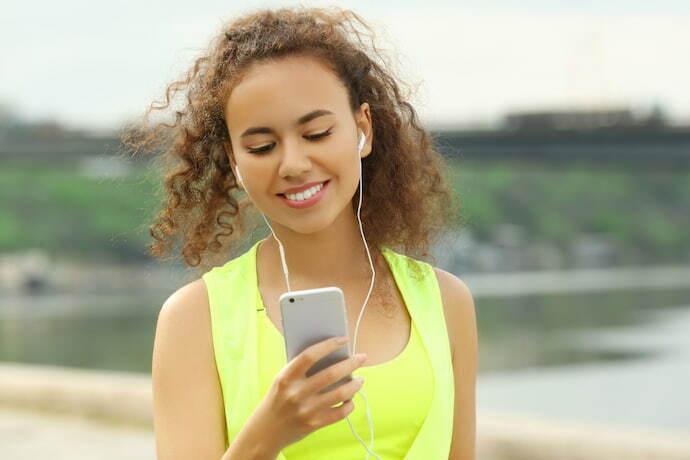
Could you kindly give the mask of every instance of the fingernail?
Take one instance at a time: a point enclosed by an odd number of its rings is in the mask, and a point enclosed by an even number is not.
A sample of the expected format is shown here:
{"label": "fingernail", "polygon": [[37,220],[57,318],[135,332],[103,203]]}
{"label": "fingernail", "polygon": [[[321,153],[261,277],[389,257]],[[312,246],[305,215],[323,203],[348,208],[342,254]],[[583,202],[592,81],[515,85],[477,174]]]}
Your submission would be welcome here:
{"label": "fingernail", "polygon": [[340,337],[336,339],[336,343],[339,344],[343,344],[349,341],[349,337]]}

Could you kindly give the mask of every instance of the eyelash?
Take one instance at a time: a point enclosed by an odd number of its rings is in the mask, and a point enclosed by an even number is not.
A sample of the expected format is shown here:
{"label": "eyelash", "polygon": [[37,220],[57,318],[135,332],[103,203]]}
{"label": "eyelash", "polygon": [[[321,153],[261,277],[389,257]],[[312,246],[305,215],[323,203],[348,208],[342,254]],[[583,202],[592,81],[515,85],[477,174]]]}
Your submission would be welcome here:
{"label": "eyelash", "polygon": [[[309,136],[304,136],[307,138],[311,140],[317,140],[321,138],[325,137],[331,134],[331,129],[328,129],[327,131],[313,135]],[[258,149],[248,149],[249,153],[261,154],[266,153],[270,150],[271,144]]]}

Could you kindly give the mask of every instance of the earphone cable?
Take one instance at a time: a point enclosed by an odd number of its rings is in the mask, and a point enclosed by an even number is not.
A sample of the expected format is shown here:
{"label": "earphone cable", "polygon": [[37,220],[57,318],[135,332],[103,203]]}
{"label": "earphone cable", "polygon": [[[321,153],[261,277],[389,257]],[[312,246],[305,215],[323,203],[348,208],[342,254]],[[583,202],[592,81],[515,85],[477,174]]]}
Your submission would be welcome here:
{"label": "earphone cable", "polygon": [[[366,239],[364,235],[360,212],[361,212],[363,182],[362,175],[362,163],[359,154],[366,138],[362,134],[358,148],[359,178],[359,200],[357,212],[357,216],[360,232],[365,248],[372,273],[371,283],[366,297],[356,323],[353,347],[353,355],[356,351],[356,343],[358,335],[359,324],[374,286],[375,278],[375,270]],[[370,430],[371,443],[369,447],[356,432],[349,418],[349,414],[345,417],[353,434],[365,448],[367,452],[366,460],[369,460],[369,453],[379,460],[382,460],[377,454],[373,452],[374,440],[374,436],[373,425],[368,405],[368,399],[362,390],[357,393],[361,393],[365,401],[365,409]],[[284,249],[282,243],[277,237],[271,226],[263,213],[261,213],[264,220],[271,231],[272,235],[278,243],[282,266],[286,282],[288,292],[292,292],[289,281],[289,274]]]}

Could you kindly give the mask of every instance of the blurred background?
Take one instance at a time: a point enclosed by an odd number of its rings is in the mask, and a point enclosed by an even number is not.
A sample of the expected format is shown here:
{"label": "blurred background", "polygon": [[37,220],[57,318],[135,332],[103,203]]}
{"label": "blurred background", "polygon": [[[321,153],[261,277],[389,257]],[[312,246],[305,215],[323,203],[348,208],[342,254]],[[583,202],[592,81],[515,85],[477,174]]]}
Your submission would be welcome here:
{"label": "blurred background", "polygon": [[[474,294],[479,332],[479,369],[477,388],[479,458],[637,458],[690,458],[690,122],[690,3],[683,1],[429,1],[301,3],[316,6],[333,4],[356,11],[374,26],[386,51],[398,57],[401,77],[419,88],[412,101],[452,168],[453,186],[461,198],[463,219],[434,250],[436,265],[463,278]],[[148,226],[159,207],[160,179],[147,161],[120,157],[117,132],[127,121],[139,116],[195,58],[223,21],[252,8],[286,6],[293,2],[249,2],[113,1],[104,3],[70,0],[40,5],[14,1],[4,4],[0,23],[0,201],[0,458],[34,458],[48,448],[59,458],[155,458],[150,409],[151,358],[157,314],[166,298],[186,281],[182,264],[160,264],[147,256]]]}

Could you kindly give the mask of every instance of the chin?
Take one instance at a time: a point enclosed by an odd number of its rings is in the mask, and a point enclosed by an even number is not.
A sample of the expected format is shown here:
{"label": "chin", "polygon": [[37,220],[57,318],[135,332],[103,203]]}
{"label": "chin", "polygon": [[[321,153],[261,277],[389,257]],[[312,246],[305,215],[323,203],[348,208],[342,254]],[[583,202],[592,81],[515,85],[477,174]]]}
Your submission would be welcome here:
{"label": "chin", "polygon": [[282,216],[275,221],[285,228],[297,233],[305,235],[314,234],[324,231],[337,224],[342,213],[346,206],[351,206],[350,202],[344,204],[337,214],[331,210],[310,213],[301,219],[293,217]]}

